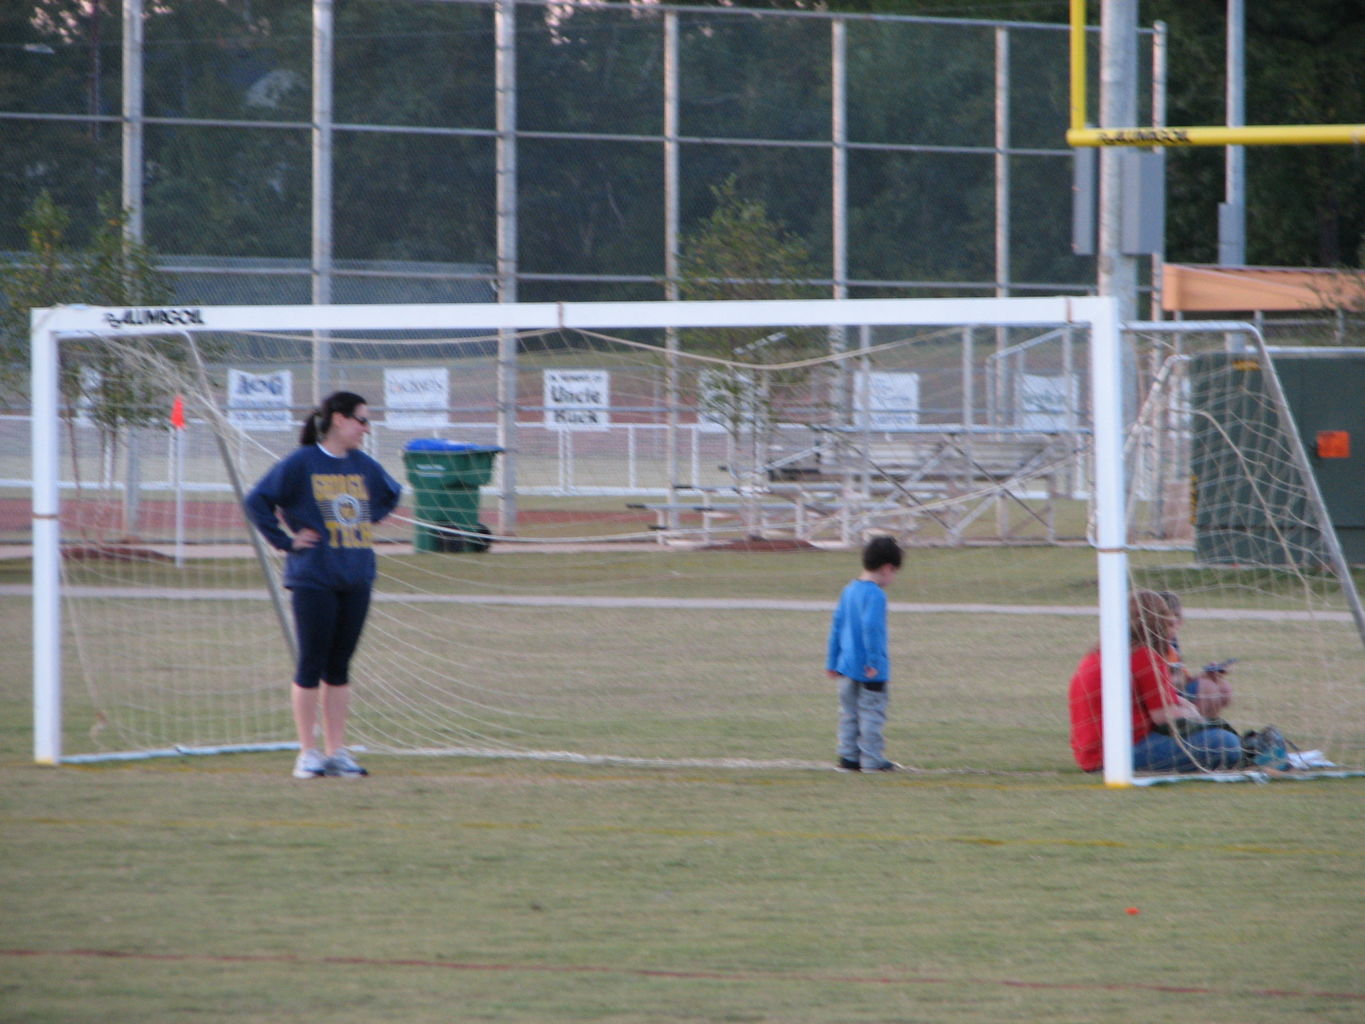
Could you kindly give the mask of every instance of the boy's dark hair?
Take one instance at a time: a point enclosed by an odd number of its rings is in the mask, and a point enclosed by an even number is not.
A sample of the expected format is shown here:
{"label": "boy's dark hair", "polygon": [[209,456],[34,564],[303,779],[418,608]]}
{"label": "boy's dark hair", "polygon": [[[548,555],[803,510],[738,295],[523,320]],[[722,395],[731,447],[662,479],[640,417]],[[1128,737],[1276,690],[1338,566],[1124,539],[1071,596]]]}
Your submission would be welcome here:
{"label": "boy's dark hair", "polygon": [[902,551],[900,546],[894,538],[889,536],[879,536],[871,539],[864,547],[862,554],[862,564],[864,569],[868,571],[874,571],[888,564],[899,568],[902,563]]}
{"label": "boy's dark hair", "polygon": [[300,433],[300,446],[310,446],[318,443],[331,427],[333,415],[338,413],[351,418],[359,405],[367,404],[366,400],[358,394],[345,391],[337,391],[326,397],[306,418]]}

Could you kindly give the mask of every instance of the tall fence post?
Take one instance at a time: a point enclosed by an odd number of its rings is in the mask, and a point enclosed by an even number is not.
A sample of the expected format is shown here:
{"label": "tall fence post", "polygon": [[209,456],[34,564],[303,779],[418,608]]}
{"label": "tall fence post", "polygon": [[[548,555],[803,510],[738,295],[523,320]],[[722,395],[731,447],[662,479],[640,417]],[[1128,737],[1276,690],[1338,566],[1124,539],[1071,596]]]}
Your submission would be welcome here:
{"label": "tall fence post", "polygon": [[[518,197],[517,134],[516,0],[497,0],[495,8],[496,208],[497,281],[499,302],[510,303],[518,301]],[[517,436],[518,374],[518,339],[514,331],[500,328],[498,335],[497,389],[498,443],[505,451],[499,462],[499,531],[505,535],[515,534],[517,524],[517,465],[519,456]]]}
{"label": "tall fence post", "polygon": [[[332,146],[333,137],[332,98],[334,49],[333,44],[333,0],[313,0],[313,69],[311,143],[312,165],[312,221],[310,275],[312,304],[329,305],[332,300],[333,223],[332,216],[333,173]],[[331,389],[329,332],[314,332],[313,373],[314,402],[320,402]]]}
{"label": "tall fence post", "polygon": [[[677,12],[669,9],[664,15],[663,93],[664,163],[665,298],[674,302],[680,298],[680,195],[679,137],[680,123],[679,94],[679,33]],[[680,481],[678,452],[681,396],[681,386],[678,363],[679,339],[678,330],[670,327],[665,330],[666,364],[665,376],[666,472],[670,504],[676,503]],[[678,512],[671,508],[667,513],[668,529],[677,529],[680,520]],[[698,482],[694,471],[693,486]]]}

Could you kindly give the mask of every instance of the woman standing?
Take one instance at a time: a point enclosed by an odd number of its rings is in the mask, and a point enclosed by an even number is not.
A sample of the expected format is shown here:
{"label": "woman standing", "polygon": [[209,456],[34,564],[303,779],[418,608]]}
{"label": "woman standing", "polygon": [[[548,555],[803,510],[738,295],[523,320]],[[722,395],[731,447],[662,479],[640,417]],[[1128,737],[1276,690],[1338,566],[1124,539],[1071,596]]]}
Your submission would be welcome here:
{"label": "woman standing", "polygon": [[[299,655],[292,687],[292,707],[300,751],[292,774],[301,779],[323,776],[360,777],[368,774],[344,747],[349,698],[349,664],[362,632],[376,572],[372,527],[396,508],[402,487],[371,457],[360,450],[369,427],[366,401],[355,393],[339,391],[326,398],[308,417],[300,434],[300,447],[276,464],[257,484],[244,501],[249,518],[273,546],[287,553],[283,584],[291,593]],[[316,747],[320,707],[323,749]]]}

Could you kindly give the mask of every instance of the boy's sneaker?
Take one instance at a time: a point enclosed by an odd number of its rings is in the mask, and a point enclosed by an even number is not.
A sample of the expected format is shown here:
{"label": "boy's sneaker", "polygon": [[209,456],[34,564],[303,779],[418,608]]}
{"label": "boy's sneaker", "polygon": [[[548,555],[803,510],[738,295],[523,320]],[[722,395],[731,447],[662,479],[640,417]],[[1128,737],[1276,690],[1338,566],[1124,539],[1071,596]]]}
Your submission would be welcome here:
{"label": "boy's sneaker", "polygon": [[364,777],[368,775],[368,771],[358,764],[347,750],[342,748],[326,759],[324,766],[324,774],[330,777],[344,777],[353,778]]}
{"label": "boy's sneaker", "polygon": [[864,771],[887,772],[894,772],[903,770],[903,766],[894,761],[886,760],[875,766],[863,769]]}
{"label": "boy's sneaker", "polygon": [[297,779],[307,779],[321,777],[326,773],[326,760],[318,749],[308,749],[298,754],[293,770],[293,777]]}
{"label": "boy's sneaker", "polygon": [[837,766],[839,770],[847,772],[861,772],[861,767],[858,760],[840,757]]}

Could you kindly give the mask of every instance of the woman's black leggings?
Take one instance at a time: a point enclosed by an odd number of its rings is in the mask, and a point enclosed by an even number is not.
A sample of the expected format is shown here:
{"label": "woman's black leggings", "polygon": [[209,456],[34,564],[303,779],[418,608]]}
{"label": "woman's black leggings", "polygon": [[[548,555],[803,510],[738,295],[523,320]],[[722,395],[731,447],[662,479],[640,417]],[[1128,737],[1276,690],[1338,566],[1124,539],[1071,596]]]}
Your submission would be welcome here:
{"label": "woman's black leggings", "polygon": [[350,660],[358,644],[370,603],[371,587],[342,590],[307,587],[292,588],[292,603],[299,650],[295,684],[304,688],[316,688],[321,681],[334,686],[347,685]]}

